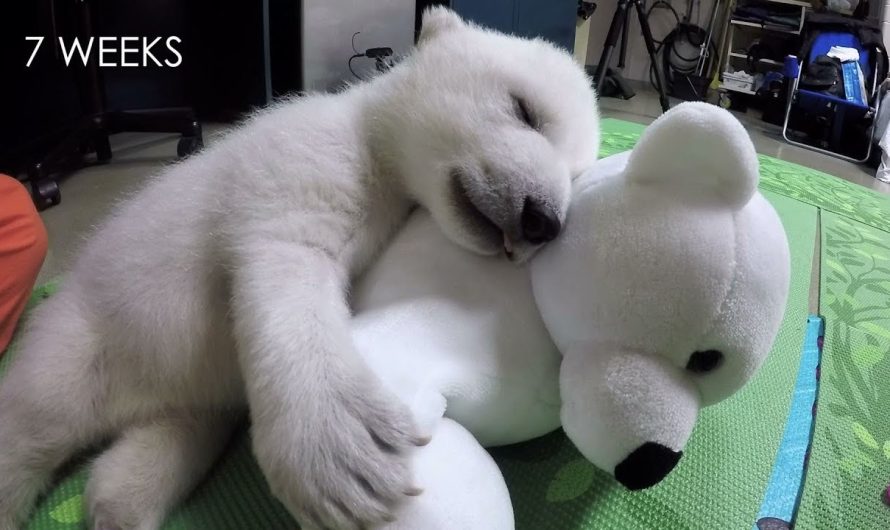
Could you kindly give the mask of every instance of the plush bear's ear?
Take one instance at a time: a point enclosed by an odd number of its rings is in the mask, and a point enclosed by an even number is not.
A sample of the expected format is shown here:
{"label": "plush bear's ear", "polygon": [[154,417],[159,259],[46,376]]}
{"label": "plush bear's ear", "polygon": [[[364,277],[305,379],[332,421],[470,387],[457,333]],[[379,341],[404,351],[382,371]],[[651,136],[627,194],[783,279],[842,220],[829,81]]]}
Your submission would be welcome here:
{"label": "plush bear's ear", "polygon": [[741,123],[726,110],[706,103],[681,103],[660,117],[647,128],[630,156],[626,170],[628,180],[642,185],[663,187],[667,191],[678,192],[689,199],[704,202],[718,201],[735,208],[745,205],[755,192],[759,176],[758,162],[754,146]]}
{"label": "plush bear's ear", "polygon": [[424,43],[436,36],[462,27],[466,24],[455,12],[443,6],[434,6],[427,9],[423,14],[420,34],[418,38],[418,44]]}

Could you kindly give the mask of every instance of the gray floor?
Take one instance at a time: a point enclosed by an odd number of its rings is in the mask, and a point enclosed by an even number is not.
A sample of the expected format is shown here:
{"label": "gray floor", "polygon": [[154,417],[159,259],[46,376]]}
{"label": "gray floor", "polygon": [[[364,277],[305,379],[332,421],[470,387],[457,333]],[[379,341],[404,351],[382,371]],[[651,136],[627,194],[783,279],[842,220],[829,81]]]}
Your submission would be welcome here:
{"label": "gray floor", "polygon": [[[93,227],[108,214],[115,204],[139,189],[145,178],[163,169],[165,165],[175,161],[178,135],[139,133],[126,133],[112,136],[113,159],[111,163],[89,167],[76,172],[61,181],[62,203],[40,213],[49,234],[49,250],[38,278],[38,283],[57,277],[65,271],[83,240],[89,235]],[[213,142],[215,136],[224,131],[224,126],[204,125],[205,145]]]}
{"label": "gray floor", "polygon": [[[164,165],[174,160],[177,138],[173,135],[143,134],[121,134],[111,138],[115,157],[110,164],[91,167],[77,172],[62,182],[62,203],[43,212],[42,216],[49,232],[50,248],[38,281],[44,281],[57,276],[65,270],[79,245],[95,224],[107,214],[114,204],[139,188],[145,177],[160,170]],[[889,194],[890,186],[875,180],[869,169],[783,143],[779,130],[750,116],[739,115],[750,132],[758,152],[811,167]],[[602,116],[648,124],[661,113],[656,95],[650,90],[640,88],[636,97],[628,101],[605,98],[601,100]],[[212,143],[213,138],[223,127],[205,127],[205,143]]]}

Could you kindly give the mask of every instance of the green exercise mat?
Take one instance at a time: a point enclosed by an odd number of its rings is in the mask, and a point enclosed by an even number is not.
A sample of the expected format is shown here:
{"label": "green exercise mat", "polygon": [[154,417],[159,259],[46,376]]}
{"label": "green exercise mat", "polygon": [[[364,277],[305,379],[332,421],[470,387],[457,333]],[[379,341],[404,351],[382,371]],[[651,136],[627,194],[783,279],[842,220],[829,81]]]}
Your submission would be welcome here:
{"label": "green exercise mat", "polygon": [[[788,308],[775,347],[757,377],[743,391],[723,403],[705,410],[677,469],[662,483],[644,492],[630,493],[617,486],[612,479],[585,461],[560,432],[529,442],[492,450],[511,489],[518,529],[590,530],[604,528],[698,529],[751,528],[765,491],[790,404],[806,323],[811,264],[819,209],[836,212],[871,226],[890,226],[890,199],[824,174],[800,166],[761,156],[761,188],[780,214],[790,239],[792,255],[792,280]],[[251,453],[244,428],[234,438],[227,452],[198,489],[165,523],[166,529],[262,529],[297,528],[296,524],[270,495]],[[85,527],[82,499],[86,463],[82,460],[69,466],[52,491],[41,500],[27,528],[39,530],[77,530]],[[817,488],[819,499],[807,500],[815,471],[808,471],[799,528],[830,528],[831,515],[808,507],[820,503],[837,506],[839,489]],[[643,129],[641,125],[609,119],[603,121],[603,157],[632,148]],[[872,450],[875,442],[883,454],[886,431],[862,420],[863,429],[851,425],[855,443]],[[875,329],[865,331],[871,335],[856,339],[880,349]],[[52,293],[53,285],[36,290],[33,303]],[[870,363],[879,355],[872,350],[856,350]],[[14,352],[14,345],[0,361],[0,375]],[[820,394],[820,404],[831,403],[828,390]],[[818,436],[812,459],[822,458]],[[824,460],[834,464],[836,456],[829,452]],[[882,468],[880,480],[887,480],[886,468]],[[878,454],[873,452],[867,455],[875,461]],[[817,433],[821,424],[817,414]]]}
{"label": "green exercise mat", "polygon": [[890,480],[890,233],[831,212],[823,212],[820,296],[820,309],[827,323],[821,366],[821,375],[812,448],[798,518],[798,528],[890,529],[890,508],[881,503],[881,495]]}

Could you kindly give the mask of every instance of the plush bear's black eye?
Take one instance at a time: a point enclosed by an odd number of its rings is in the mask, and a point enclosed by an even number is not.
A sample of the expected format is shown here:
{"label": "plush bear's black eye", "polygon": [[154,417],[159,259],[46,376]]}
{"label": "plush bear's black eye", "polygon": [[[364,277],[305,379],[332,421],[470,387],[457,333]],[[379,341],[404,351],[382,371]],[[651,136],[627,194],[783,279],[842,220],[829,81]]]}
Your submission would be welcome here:
{"label": "plush bear's black eye", "polygon": [[697,351],[692,354],[687,362],[686,369],[691,372],[696,373],[707,373],[713,371],[721,365],[724,357],[721,351],[715,350],[705,350],[703,351]]}
{"label": "plush bear's black eye", "polygon": [[538,130],[538,123],[536,118],[530,109],[528,104],[523,98],[513,96],[516,114],[526,125],[534,129]]}

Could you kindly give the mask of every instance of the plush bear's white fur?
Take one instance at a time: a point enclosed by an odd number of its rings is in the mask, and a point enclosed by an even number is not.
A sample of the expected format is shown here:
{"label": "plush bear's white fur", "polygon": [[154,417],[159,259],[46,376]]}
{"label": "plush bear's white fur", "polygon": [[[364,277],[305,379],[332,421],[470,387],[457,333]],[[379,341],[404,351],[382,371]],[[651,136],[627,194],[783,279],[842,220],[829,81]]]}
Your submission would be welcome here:
{"label": "plush bear's white fur", "polygon": [[[791,265],[785,232],[775,211],[757,191],[758,165],[754,148],[742,125],[725,110],[706,104],[687,103],[670,110],[648,128],[633,151],[599,161],[577,180],[565,232],[530,261],[530,272],[486,257],[471,256],[447,242],[427,214],[417,214],[356,287],[353,332],[357,346],[381,379],[411,408],[423,430],[433,433],[434,450],[422,448],[417,452],[420,486],[437,492],[436,501],[412,500],[389,529],[467,529],[508,530],[513,528],[512,510],[499,471],[485,460],[480,447],[524,441],[555,429],[560,423],[583,455],[631,489],[647,488],[663,479],[678,461],[702,407],[730,396],[751,379],[771,348],[784,312]],[[700,359],[689,364],[695,352],[720,351],[723,358],[710,365]]]}
{"label": "plush bear's white fur", "polygon": [[104,222],[86,244],[60,291],[37,311],[23,337],[18,354],[0,388],[0,530],[17,529],[56,468],[79,449],[105,438],[113,445],[95,460],[86,493],[90,520],[98,529],[154,529],[215,460],[237,415],[250,406],[254,451],[275,495],[300,520],[312,527],[355,528],[386,519],[407,494],[416,494],[409,468],[409,448],[422,442],[409,413],[368,370],[351,340],[346,290],[417,204],[427,209],[451,240],[478,253],[496,255],[506,246],[516,261],[527,259],[540,245],[524,240],[520,219],[526,200],[533,200],[560,221],[565,219],[572,178],[595,159],[599,122],[588,78],[568,54],[544,42],[514,38],[469,25],[441,7],[425,14],[420,46],[403,64],[374,80],[333,95],[312,95],[287,101],[257,115],[204,152],[166,170]]}
{"label": "plush bear's white fur", "polygon": [[[728,112],[706,103],[688,103],[677,106],[651,125],[630,154],[578,181],[565,234],[531,264],[535,298],[548,329],[563,356],[561,369],[562,425],[579,450],[596,465],[611,472],[629,487],[645,487],[663,478],[656,470],[632,470],[648,459],[663,462],[665,475],[676,463],[668,452],[681,453],[692,430],[700,407],[713,404],[733,394],[752,377],[771,348],[784,313],[791,271],[787,237],[774,209],[757,190],[759,170],[755,149],[742,125]],[[697,352],[720,352],[710,371],[695,371]],[[650,449],[634,461],[628,453],[646,445]]]}

